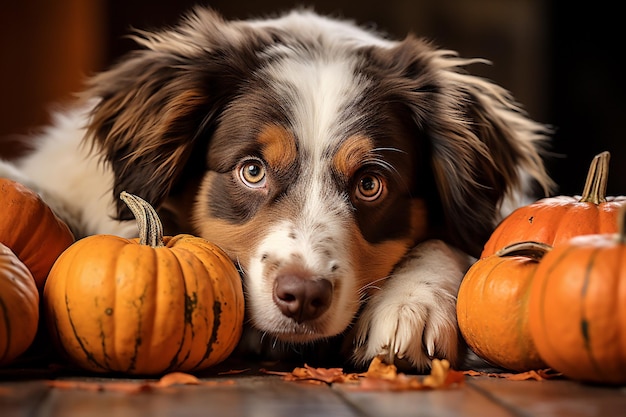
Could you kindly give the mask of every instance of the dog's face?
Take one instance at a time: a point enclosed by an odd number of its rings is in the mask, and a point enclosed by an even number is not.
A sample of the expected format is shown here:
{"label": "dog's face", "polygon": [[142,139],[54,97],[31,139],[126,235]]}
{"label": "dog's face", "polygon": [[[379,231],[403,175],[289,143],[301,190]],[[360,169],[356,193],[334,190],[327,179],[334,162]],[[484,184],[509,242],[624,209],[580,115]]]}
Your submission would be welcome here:
{"label": "dog's face", "polygon": [[[258,74],[264,87],[244,92],[225,112],[208,148],[208,170],[201,183],[194,209],[194,225],[199,234],[220,245],[243,267],[251,320],[259,328],[294,342],[335,335],[345,329],[352,320],[369,285],[389,275],[393,267],[415,242],[423,238],[427,230],[425,201],[416,178],[417,144],[414,135],[384,100],[373,97],[367,107],[355,108],[368,87],[354,82],[352,66],[340,61],[333,69],[314,69],[315,62],[288,62],[279,74]],[[236,115],[262,114],[282,103],[282,114],[277,119],[267,115],[245,119]],[[289,79],[310,66],[311,81]]]}
{"label": "dog's face", "polygon": [[543,172],[536,148],[541,127],[523,116],[500,88],[459,71],[458,66],[469,62],[410,37],[402,42],[386,41],[343,22],[335,22],[307,13],[296,13],[276,20],[227,23],[211,12],[200,8],[178,28],[138,39],[147,49],[130,56],[113,69],[93,79],[89,93],[98,99],[88,131],[115,172],[115,196],[125,189],[173,212],[181,230],[194,232],[221,246],[242,268],[250,319],[258,328],[286,341],[302,342],[336,335],[348,328],[368,291],[391,275],[394,267],[414,244],[430,236],[443,237],[476,255],[494,223],[501,198],[519,184],[520,169]]}

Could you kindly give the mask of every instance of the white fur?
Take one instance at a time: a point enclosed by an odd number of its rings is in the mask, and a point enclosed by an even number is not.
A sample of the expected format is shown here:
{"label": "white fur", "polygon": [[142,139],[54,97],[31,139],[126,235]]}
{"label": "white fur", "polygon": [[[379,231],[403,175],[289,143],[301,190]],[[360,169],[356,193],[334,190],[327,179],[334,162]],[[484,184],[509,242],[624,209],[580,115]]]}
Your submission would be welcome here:
{"label": "white fur", "polygon": [[383,355],[392,363],[394,358],[406,359],[414,366],[421,369],[428,367],[432,358],[446,358],[453,362],[458,358],[458,329],[456,319],[456,296],[461,281],[467,269],[472,262],[472,258],[438,240],[430,240],[416,246],[409,254],[406,261],[399,266],[376,294],[368,302],[357,323],[357,331],[355,357],[363,362],[368,362],[373,356]]}
{"label": "white fur", "polygon": [[[78,239],[89,234],[113,234],[127,237],[137,235],[137,227],[131,222],[121,222],[113,220],[113,202],[110,197],[113,178],[108,165],[100,162],[97,156],[82,144],[90,104],[84,107],[54,114],[53,123],[32,140],[37,146],[37,151],[18,161],[16,167],[20,174],[6,172],[6,176],[13,178],[28,185],[42,195],[56,213],[66,221]],[[0,168],[1,176],[4,169]]]}

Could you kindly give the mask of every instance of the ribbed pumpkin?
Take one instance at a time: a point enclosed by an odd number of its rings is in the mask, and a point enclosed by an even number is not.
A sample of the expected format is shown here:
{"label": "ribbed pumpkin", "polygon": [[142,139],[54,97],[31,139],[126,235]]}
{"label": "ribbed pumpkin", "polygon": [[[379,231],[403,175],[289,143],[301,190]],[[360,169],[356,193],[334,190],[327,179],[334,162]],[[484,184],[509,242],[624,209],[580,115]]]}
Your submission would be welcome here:
{"label": "ribbed pumpkin", "polygon": [[33,341],[37,332],[39,316],[39,294],[33,277],[27,268],[8,247],[0,243],[0,365],[4,365],[9,363],[26,351]]}
{"label": "ribbed pumpkin", "polygon": [[559,196],[542,199],[514,211],[499,224],[485,245],[480,258],[484,258],[493,254],[502,248],[517,242],[532,241],[540,242],[553,246],[566,242],[574,236],[590,234],[613,233],[617,231],[617,215],[620,205],[626,202],[626,196],[606,197],[609,162],[610,156],[609,152],[603,152],[594,158],[590,167],[582,196]]}
{"label": "ribbed pumpkin", "polygon": [[530,330],[540,355],[549,366],[573,379],[608,384],[626,384],[626,231],[625,224],[626,208],[620,211],[621,226],[618,234],[589,235],[572,238],[569,242],[556,247],[544,257],[537,269],[531,288],[529,303]]}
{"label": "ribbed pumpkin", "polygon": [[530,289],[538,263],[549,247],[533,242],[525,242],[507,247],[495,254],[474,263],[467,272],[459,288],[457,304],[457,319],[460,330],[469,347],[479,356],[495,365],[511,370],[522,372],[547,367],[540,357],[531,337],[528,320],[528,300]]}
{"label": "ribbed pumpkin", "polygon": [[74,237],[67,225],[53,213],[49,206],[33,191],[20,183],[4,178],[0,178],[0,211],[2,215],[0,219],[0,242],[9,247],[28,268],[34,277],[38,289],[42,292],[45,281],[52,266],[60,254],[74,242]]}
{"label": "ribbed pumpkin", "polygon": [[122,192],[122,198],[137,218],[140,238],[131,240],[109,235],[96,235],[79,240],[60,256],[50,273],[44,292],[45,315],[53,338],[70,359],[83,368],[92,371],[150,375],[173,371],[198,371],[223,361],[234,350],[242,332],[244,308],[243,294],[240,276],[233,263],[221,249],[203,239],[189,235],[162,238],[162,226],[153,208],[137,197]]}

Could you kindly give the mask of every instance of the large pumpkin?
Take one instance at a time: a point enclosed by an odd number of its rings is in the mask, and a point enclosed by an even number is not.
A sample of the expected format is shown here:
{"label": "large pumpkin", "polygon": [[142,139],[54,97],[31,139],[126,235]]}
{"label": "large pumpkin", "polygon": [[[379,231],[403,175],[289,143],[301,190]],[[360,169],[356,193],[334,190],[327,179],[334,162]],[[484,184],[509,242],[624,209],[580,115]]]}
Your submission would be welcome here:
{"label": "large pumpkin", "polygon": [[525,242],[507,247],[495,254],[474,263],[467,272],[459,288],[457,304],[457,319],[460,330],[469,347],[479,356],[497,366],[520,372],[536,369],[546,368],[531,338],[528,320],[528,300],[531,284],[540,259],[547,251],[546,246],[532,242]]}
{"label": "large pumpkin", "polygon": [[0,243],[0,365],[4,365],[12,361],[28,349],[35,337],[38,328],[39,312],[39,294],[33,277],[27,268],[8,247]]}
{"label": "large pumpkin", "polygon": [[119,372],[133,374],[158,374],[171,371],[198,371],[222,361],[233,351],[241,335],[243,325],[244,303],[240,276],[233,263],[221,249],[203,239],[188,235],[162,238],[160,221],[151,206],[136,197],[123,193],[123,198],[139,221],[140,239],[131,240],[108,235],[96,235],[79,240],[60,256],[50,273],[44,292],[45,313],[53,339],[74,362],[85,369],[97,372]]}
{"label": "large pumpkin", "polygon": [[582,196],[559,196],[542,199],[514,211],[499,224],[485,245],[480,258],[488,257],[501,249],[516,242],[531,241],[541,242],[553,246],[557,245],[579,235],[602,233],[613,233],[617,231],[617,215],[620,205],[626,202],[626,196],[606,197],[610,153],[604,152],[594,158],[590,167]]}
{"label": "large pumpkin", "polygon": [[53,213],[49,206],[33,191],[20,183],[4,178],[0,178],[0,232],[0,242],[9,247],[28,268],[32,274],[39,290],[43,290],[44,284],[50,270],[59,255],[74,242],[74,237],[67,225]]}
{"label": "large pumpkin", "polygon": [[626,230],[624,223],[626,211],[623,207],[620,216],[622,221],[619,234],[588,235],[576,237],[554,249],[544,257],[539,266],[532,284],[529,305],[530,330],[540,355],[549,366],[573,379],[610,384],[626,384]]}

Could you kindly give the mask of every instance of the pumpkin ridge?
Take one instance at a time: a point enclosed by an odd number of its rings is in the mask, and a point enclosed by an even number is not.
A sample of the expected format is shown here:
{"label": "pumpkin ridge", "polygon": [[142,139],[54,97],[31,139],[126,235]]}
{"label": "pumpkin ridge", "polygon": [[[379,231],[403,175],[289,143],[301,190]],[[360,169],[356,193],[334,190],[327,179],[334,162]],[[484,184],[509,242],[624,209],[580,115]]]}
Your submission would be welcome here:
{"label": "pumpkin ridge", "polygon": [[84,353],[88,361],[92,363],[99,368],[106,369],[105,367],[96,360],[94,356],[85,346],[78,333],[75,325],[72,319],[71,314],[71,310],[69,304],[69,299],[67,293],[65,296],[65,303],[66,311],[69,323],[75,338],[79,345],[79,346]]}
{"label": "pumpkin ridge", "polygon": [[7,331],[5,339],[6,341],[6,346],[4,352],[0,356],[0,364],[4,361],[8,354],[11,346],[11,333],[10,329],[11,329],[9,317],[9,313],[5,302],[0,296],[0,308],[2,309],[4,322],[5,322],[5,327]]}
{"label": "pumpkin ridge", "polygon": [[[540,282],[541,285],[538,299],[540,303],[539,316],[539,321],[541,322],[545,320],[545,312],[544,307],[546,303],[546,290],[549,280],[549,278],[552,272],[560,263],[567,255],[571,250],[571,248],[569,248],[560,254],[559,258],[550,265],[550,268],[544,275],[545,278]],[[551,342],[549,337],[546,333],[545,328],[542,328],[542,336],[541,334],[542,343],[549,345],[551,351],[554,351],[554,347]]]}
{"label": "pumpkin ridge", "polygon": [[104,330],[104,326],[103,321],[100,317],[98,321],[98,322],[100,330],[99,337],[100,335],[102,354],[103,352],[103,359],[105,367],[110,368],[110,364],[109,362],[110,356],[107,352],[106,333]]}
{"label": "pumpkin ridge", "polygon": [[[182,364],[186,362],[191,354],[191,348],[187,350],[183,358],[179,357],[185,344],[185,340],[187,339],[187,330],[188,326],[191,334],[191,340],[193,341],[195,335],[195,331],[193,327],[193,319],[192,317],[194,309],[190,307],[191,303],[188,293],[187,279],[181,278],[184,294],[183,328],[180,341],[177,350],[173,356],[165,372],[167,372],[171,370],[180,368]],[[181,262],[178,256],[174,256],[179,265],[181,272],[183,269]],[[197,307],[197,293],[193,292],[195,295],[195,307]],[[194,274],[194,277],[197,281],[197,278]]]}
{"label": "pumpkin ridge", "polygon": [[[142,308],[145,302],[145,297],[147,293],[148,286],[146,284],[143,291],[137,299],[130,304],[135,307],[137,315],[137,325],[136,336],[134,342],[133,348],[133,352],[131,356],[129,365],[126,372],[133,372],[136,367],[137,361],[138,356],[140,347],[143,341],[142,336],[143,321]],[[139,302],[138,306],[135,301]]]}
{"label": "pumpkin ridge", "polygon": [[587,317],[587,305],[584,301],[589,293],[587,293],[591,279],[591,273],[595,264],[595,260],[598,256],[600,249],[596,248],[590,255],[587,265],[585,269],[585,273],[581,290],[581,315],[580,328],[584,346],[584,349],[587,353],[590,362],[593,367],[595,372],[600,375],[605,375],[603,370],[594,354],[594,351],[591,345],[591,339],[589,321]]}
{"label": "pumpkin ridge", "polygon": [[212,329],[211,334],[207,343],[207,348],[204,355],[198,363],[191,368],[196,369],[204,363],[210,356],[213,351],[214,346],[217,340],[218,332],[220,326],[221,320],[221,303],[216,299],[213,304],[213,325]]}
{"label": "pumpkin ridge", "polygon": [[[523,292],[520,296],[521,301],[520,310],[523,311],[528,312],[529,297],[530,297],[533,276],[536,272],[536,270],[532,271],[529,271],[525,278],[530,284],[526,286]],[[517,330],[515,334],[519,335],[523,329],[528,327],[529,317],[528,319],[528,314],[519,314],[516,321],[517,326]],[[524,346],[524,350],[528,352],[532,350],[536,351],[536,347],[531,337],[525,340],[519,340]],[[540,260],[531,257],[531,262],[539,262]],[[529,349],[529,345],[533,347],[533,349]]]}
{"label": "pumpkin ridge", "polygon": [[[113,327],[111,333],[114,335],[108,339],[111,341],[110,346],[107,343],[107,333],[104,328],[104,321],[101,315],[99,316],[100,330],[100,334],[102,353],[105,369],[113,369],[114,365],[111,363],[111,359],[114,362],[116,348],[115,343],[115,333],[118,329],[115,325],[115,320],[111,321]],[[117,295],[115,291],[117,287],[106,285],[107,291],[114,291],[113,295],[106,298],[108,301],[116,299]],[[105,315],[112,315],[116,313],[117,307],[113,302],[113,307],[106,307],[104,313]],[[114,269],[117,261],[116,258],[111,258],[106,266],[107,269]],[[108,314],[107,311],[111,311]],[[113,351],[111,355],[111,350]]]}

